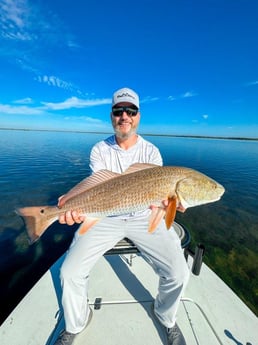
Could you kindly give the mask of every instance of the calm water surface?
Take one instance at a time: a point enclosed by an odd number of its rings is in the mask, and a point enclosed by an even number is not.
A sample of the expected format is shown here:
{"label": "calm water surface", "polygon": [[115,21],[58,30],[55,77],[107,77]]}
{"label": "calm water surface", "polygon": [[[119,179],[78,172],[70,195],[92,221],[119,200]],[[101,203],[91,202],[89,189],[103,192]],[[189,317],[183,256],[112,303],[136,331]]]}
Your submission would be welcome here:
{"label": "calm water surface", "polygon": [[[0,287],[0,321],[2,321],[31,286],[68,247],[75,229],[57,224],[53,225],[36,244],[29,246],[22,220],[13,212],[17,207],[33,205],[55,204],[58,197],[89,174],[89,153],[93,145],[108,135],[101,134],[49,132],[17,131],[4,131],[0,132],[0,239],[1,258],[0,263],[1,282]],[[240,245],[253,251],[258,259],[258,218],[257,214],[258,198],[258,141],[199,139],[150,136],[145,138],[151,141],[159,147],[164,160],[164,165],[174,165],[187,166],[201,171],[224,185],[226,191],[221,201],[216,203],[187,210],[186,214],[180,215],[180,220],[189,226],[193,237],[214,247],[223,247]]]}

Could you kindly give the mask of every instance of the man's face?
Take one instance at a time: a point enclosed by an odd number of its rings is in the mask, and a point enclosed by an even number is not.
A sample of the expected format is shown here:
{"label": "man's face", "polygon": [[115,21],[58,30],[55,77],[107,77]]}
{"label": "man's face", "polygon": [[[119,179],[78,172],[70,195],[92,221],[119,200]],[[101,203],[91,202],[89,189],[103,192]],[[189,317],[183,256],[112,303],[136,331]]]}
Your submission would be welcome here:
{"label": "man's face", "polygon": [[[136,115],[133,114],[135,113],[130,114],[130,109],[135,109],[135,106],[130,103],[126,102],[116,104],[113,108],[113,110],[111,113],[111,118],[113,127],[115,132],[117,136],[118,137],[122,139],[126,139],[136,133],[139,124],[140,118],[140,114],[138,110],[136,111]],[[120,109],[119,116],[115,116],[116,112],[119,108],[123,108],[125,109]]]}

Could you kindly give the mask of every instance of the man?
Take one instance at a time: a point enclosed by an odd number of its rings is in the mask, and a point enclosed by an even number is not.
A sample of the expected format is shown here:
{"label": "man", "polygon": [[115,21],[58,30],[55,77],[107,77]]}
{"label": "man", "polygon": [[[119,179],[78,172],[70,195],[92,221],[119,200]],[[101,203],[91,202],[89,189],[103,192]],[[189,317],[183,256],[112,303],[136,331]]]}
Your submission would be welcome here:
{"label": "man", "polygon": [[[142,211],[103,219],[84,234],[80,235],[78,230],[75,234],[74,238],[61,269],[61,279],[63,291],[62,301],[66,328],[60,335],[55,345],[71,345],[76,335],[84,329],[88,323],[92,313],[88,305],[87,296],[87,289],[89,273],[96,262],[106,251],[110,249],[120,240],[126,237],[132,240],[155,271],[160,276],[158,293],[153,307],[155,315],[166,329],[169,344],[182,345],[186,344],[183,336],[175,322],[180,299],[189,276],[189,271],[186,263],[178,236],[174,230],[167,231],[164,220],[160,224],[154,233],[150,235],[147,231],[149,217],[151,209]],[[134,91],[128,88],[124,88],[113,93],[111,119],[115,134],[107,139],[96,144],[91,151],[90,160],[90,166],[93,173],[99,170],[104,169],[119,173],[123,172],[131,165],[135,163],[147,163],[162,165],[162,160],[159,150],[152,144],[137,134],[137,129],[140,121],[139,102],[139,97]],[[83,222],[85,218],[76,212],[72,210],[60,216],[59,221],[70,225]],[[164,200],[164,207],[168,204]]]}

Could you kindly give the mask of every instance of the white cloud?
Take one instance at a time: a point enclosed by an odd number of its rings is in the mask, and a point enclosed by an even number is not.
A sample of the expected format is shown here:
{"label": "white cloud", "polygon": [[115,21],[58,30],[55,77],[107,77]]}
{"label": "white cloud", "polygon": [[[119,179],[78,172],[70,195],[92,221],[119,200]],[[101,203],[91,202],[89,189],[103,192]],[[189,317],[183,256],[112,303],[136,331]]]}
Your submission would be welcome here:
{"label": "white cloud", "polygon": [[193,97],[198,95],[198,94],[192,91],[188,91],[181,95],[182,98],[188,98]]}
{"label": "white cloud", "polygon": [[38,24],[40,21],[36,19],[36,14],[32,7],[30,7],[27,0],[2,0],[1,6],[1,10],[0,23],[1,29],[0,34],[2,38],[10,40],[23,41],[30,41],[36,38],[31,29],[34,24]]}
{"label": "white cloud", "polygon": [[[2,40],[0,52],[1,55],[10,56],[12,60],[19,64],[25,58],[25,65],[28,66],[28,61],[32,65],[39,65],[40,59],[37,58],[46,47],[66,47],[69,49],[73,49],[78,46],[71,35],[67,30],[62,22],[56,14],[48,10],[45,3],[43,2],[24,0],[0,0],[0,42]],[[31,67],[31,69],[35,69],[35,67]],[[16,45],[18,41],[19,46]]]}
{"label": "white cloud", "polygon": [[205,119],[208,119],[209,115],[205,114],[201,116]]}
{"label": "white cloud", "polygon": [[[34,75],[34,80],[48,85],[66,90],[84,98],[87,94],[82,92],[79,87],[56,76],[44,74],[43,70],[48,68],[44,67],[50,63],[44,53],[46,49],[52,49],[56,47],[61,47],[63,52],[65,47],[69,50],[78,48],[78,44],[74,40],[73,36],[69,33],[64,24],[59,18],[57,14],[50,11],[44,2],[24,0],[0,0],[0,55],[6,58],[8,62],[16,64],[21,69]],[[44,61],[42,58],[44,55]]]}
{"label": "white cloud", "polygon": [[13,115],[38,115],[43,114],[43,113],[42,109],[25,106],[13,106],[4,104],[0,104],[0,113],[4,114]]}
{"label": "white cloud", "polygon": [[66,44],[68,48],[77,46],[70,34],[66,31],[64,26],[57,16],[46,9],[44,2],[42,3],[25,0],[1,0],[0,17],[0,37],[1,37],[7,40],[24,41],[39,41],[39,47],[42,40],[49,44],[59,42],[59,44]]}
{"label": "white cloud", "polygon": [[145,97],[141,100],[141,103],[149,103],[157,101],[157,100],[160,98],[156,97],[147,96]]}
{"label": "white cloud", "polygon": [[21,27],[23,26],[22,13],[24,12],[22,8],[24,7],[24,1],[14,0],[2,0],[1,3],[2,16],[1,16],[5,22],[9,22],[14,23],[17,27]]}
{"label": "white cloud", "polygon": [[184,93],[179,96],[176,97],[172,96],[168,96],[168,100],[170,101],[174,101],[178,99],[184,98],[188,98],[193,97],[198,95],[198,94],[192,91],[188,91]]}
{"label": "white cloud", "polygon": [[[7,114],[36,115],[44,115],[48,113],[48,111],[56,111],[69,109],[74,108],[84,108],[97,106],[107,104],[111,104],[111,99],[81,99],[74,97],[69,98],[62,102],[57,103],[49,102],[41,102],[40,106],[31,105],[34,103],[32,99],[28,97],[23,99],[13,101],[12,103],[17,105],[4,104],[0,104],[0,113],[7,115]],[[97,121],[94,119],[95,123]]]}
{"label": "white cloud", "polygon": [[55,76],[40,75],[34,78],[34,79],[40,83],[44,83],[50,86],[52,86],[67,90],[71,92],[75,92],[80,95],[82,95],[82,93],[77,86],[70,82],[67,82]]}
{"label": "white cloud", "polygon": [[35,102],[29,97],[22,99],[13,101],[13,103],[18,104],[32,104]]}
{"label": "white cloud", "polygon": [[35,81],[36,80],[41,83],[45,83],[49,85],[65,89],[70,89],[73,87],[72,83],[67,82],[62,80],[59,78],[55,76],[51,76],[43,75],[44,76],[39,76],[35,77]]}
{"label": "white cloud", "polygon": [[72,117],[68,116],[64,117],[64,121],[65,120],[71,121],[70,120],[81,122],[83,121],[91,124],[98,125],[106,124],[106,122],[99,119],[90,117],[89,116],[85,116],[81,115],[83,116],[74,116]]}
{"label": "white cloud", "polygon": [[100,105],[109,104],[111,103],[111,99],[80,99],[76,97],[71,97],[62,102],[58,103],[46,102],[42,102],[42,105],[43,103],[45,109],[56,110],[61,110],[73,108],[82,108],[92,106],[96,106]]}
{"label": "white cloud", "polygon": [[247,83],[247,86],[251,86],[258,85],[258,80],[257,80],[255,81],[254,81]]}

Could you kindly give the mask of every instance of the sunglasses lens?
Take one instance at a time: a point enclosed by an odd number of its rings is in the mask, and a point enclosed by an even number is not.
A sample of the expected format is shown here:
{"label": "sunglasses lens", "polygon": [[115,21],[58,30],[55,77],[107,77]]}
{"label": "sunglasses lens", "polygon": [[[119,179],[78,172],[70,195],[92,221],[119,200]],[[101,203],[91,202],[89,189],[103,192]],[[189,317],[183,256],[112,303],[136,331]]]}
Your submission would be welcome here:
{"label": "sunglasses lens", "polygon": [[118,108],[113,108],[112,110],[113,116],[118,117],[122,116],[124,111],[125,112],[126,112],[128,116],[136,116],[138,112],[138,109],[137,108],[125,107],[116,107]]}
{"label": "sunglasses lens", "polygon": [[136,116],[138,112],[138,110],[136,109],[131,108],[127,108],[127,110],[126,111],[129,116]]}
{"label": "sunglasses lens", "polygon": [[124,111],[119,108],[116,109],[113,109],[112,114],[113,112],[113,116],[118,117],[122,116],[123,112]]}

